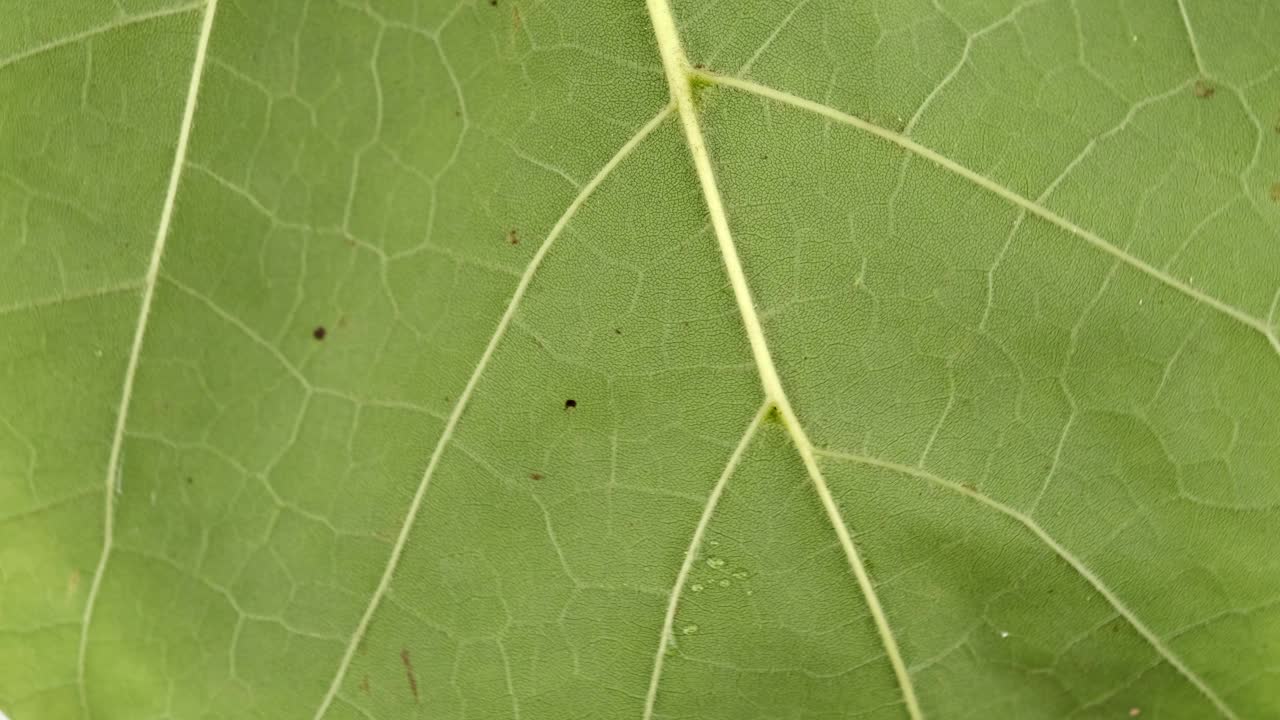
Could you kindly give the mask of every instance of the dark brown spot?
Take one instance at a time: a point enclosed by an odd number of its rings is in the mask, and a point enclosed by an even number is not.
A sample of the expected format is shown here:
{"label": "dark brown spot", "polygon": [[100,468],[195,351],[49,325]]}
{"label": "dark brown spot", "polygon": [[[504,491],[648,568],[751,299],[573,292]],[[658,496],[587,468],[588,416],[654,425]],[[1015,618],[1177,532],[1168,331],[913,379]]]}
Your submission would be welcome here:
{"label": "dark brown spot", "polygon": [[540,473],[534,472],[529,474],[529,479],[536,481],[542,480],[544,476]]}
{"label": "dark brown spot", "polygon": [[1214,86],[1203,80],[1197,80],[1194,85],[1193,91],[1196,97],[1203,99],[1209,99],[1215,94],[1216,90]]}
{"label": "dark brown spot", "polygon": [[420,701],[416,677],[410,657],[410,654],[407,648],[402,648],[400,655],[401,660],[406,670],[406,675],[411,692],[416,702]]}
{"label": "dark brown spot", "polygon": [[623,331],[619,328],[614,328],[614,333],[617,335],[621,335]]}
{"label": "dark brown spot", "polygon": [[961,486],[968,491],[976,493],[978,488],[973,483],[965,482]]}
{"label": "dark brown spot", "polygon": [[564,408],[567,410],[573,409],[577,407],[577,401],[574,399],[566,399],[564,403]]}
{"label": "dark brown spot", "polygon": [[694,69],[702,70],[705,69],[705,64],[701,63],[695,63],[693,66]]}
{"label": "dark brown spot", "polygon": [[327,329],[323,326],[317,326],[312,333],[313,338],[318,341],[323,341],[327,334]]}
{"label": "dark brown spot", "polygon": [[506,237],[507,242],[511,245],[518,245],[520,241],[518,236],[517,229],[513,228],[507,232]]}
{"label": "dark brown spot", "polygon": [[489,0],[489,5],[492,7],[497,7],[499,3],[498,0]]}

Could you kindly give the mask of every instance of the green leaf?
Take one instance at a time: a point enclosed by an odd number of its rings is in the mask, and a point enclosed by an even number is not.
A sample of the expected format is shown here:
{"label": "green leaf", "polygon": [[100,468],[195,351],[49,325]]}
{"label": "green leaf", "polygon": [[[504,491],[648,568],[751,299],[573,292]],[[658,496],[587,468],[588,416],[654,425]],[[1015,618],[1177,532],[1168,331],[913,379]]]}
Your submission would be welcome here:
{"label": "green leaf", "polygon": [[206,0],[0,2],[0,709],[14,720],[148,718],[391,719],[1280,718],[1280,44],[1280,7],[1273,2],[1069,0],[698,0]]}

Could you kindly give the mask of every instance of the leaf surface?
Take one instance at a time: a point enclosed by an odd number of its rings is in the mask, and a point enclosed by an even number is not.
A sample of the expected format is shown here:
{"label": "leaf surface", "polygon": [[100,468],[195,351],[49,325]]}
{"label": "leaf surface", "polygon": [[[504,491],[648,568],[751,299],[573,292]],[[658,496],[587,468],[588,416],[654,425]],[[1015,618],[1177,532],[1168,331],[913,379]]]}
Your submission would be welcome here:
{"label": "leaf surface", "polygon": [[1280,53],[1280,9],[1272,2],[891,1],[263,1],[65,0],[0,7],[0,330],[0,709],[16,720],[35,718],[547,718],[1280,718]]}

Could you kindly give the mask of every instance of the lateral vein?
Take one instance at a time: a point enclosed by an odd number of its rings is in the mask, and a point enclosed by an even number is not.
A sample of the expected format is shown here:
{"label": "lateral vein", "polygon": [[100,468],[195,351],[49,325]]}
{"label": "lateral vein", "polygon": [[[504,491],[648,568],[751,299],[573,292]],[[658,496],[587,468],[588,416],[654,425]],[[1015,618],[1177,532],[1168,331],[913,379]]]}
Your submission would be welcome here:
{"label": "lateral vein", "polygon": [[590,196],[622,162],[628,156],[669,117],[674,108],[670,104],[661,110],[630,138],[580,191],[551,229],[521,276],[509,302],[479,360],[447,419],[443,430],[433,450],[391,551],[379,583],[350,639],[329,687],[314,715],[315,720],[322,718],[336,697],[357,648],[389,587],[432,478],[482,375],[511,323],[540,265],[557,239]]}
{"label": "lateral vein", "polygon": [[133,390],[162,260],[170,229],[194,121],[218,0],[208,0],[205,7],[197,42],[191,75],[165,198],[143,286],[138,319],[126,368],[113,436],[110,448],[104,485],[104,524],[102,549],[87,596],[81,624],[76,670],[77,685],[82,709],[86,717],[91,716],[85,685],[85,674],[89,635],[97,598],[113,545],[115,501],[118,480],[122,467],[123,444]]}
{"label": "lateral vein", "polygon": [[887,618],[868,573],[832,493],[816,461],[813,446],[791,405],[779,378],[730,228],[692,95],[691,80],[698,77],[685,56],[668,0],[646,0],[671,94],[680,118],[716,238],[767,400],[780,414],[843,550],[873,619],[912,720],[921,720],[923,716],[910,676]]}
{"label": "lateral vein", "polygon": [[873,457],[832,450],[816,450],[817,454],[837,460],[880,468],[930,482],[951,491],[970,498],[1021,524],[1070,566],[1104,598],[1148,643],[1156,652],[1211,702],[1225,719],[1238,720],[1238,716],[1212,688],[1182,661],[1165,642],[1140,620],[1132,610],[1090,569],[1077,557],[1055,539],[1031,517],[991,497],[923,469]]}
{"label": "lateral vein", "polygon": [[757,412],[749,424],[709,495],[694,531],[669,598],[658,644],[645,703],[642,720],[651,720],[655,709],[658,687],[668,646],[673,640],[673,627],[681,596],[691,573],[717,505],[729,480],[734,473],[757,431],[772,405],[767,401]]}
{"label": "lateral vein", "polygon": [[891,143],[971,182],[983,189],[1083,240],[1097,249],[1225,316],[1261,334],[1280,355],[1280,336],[1267,322],[1200,290],[1109,242],[1100,236],[1034,201],[901,134],[826,105],[745,79],[692,69],[691,76],[712,83],[746,92],[816,114],[866,132]]}
{"label": "lateral vein", "polygon": [[58,38],[0,59],[0,70],[36,56],[91,39],[124,28],[162,18],[193,12],[217,1],[212,0],[208,3],[201,1],[127,17],[97,28]]}

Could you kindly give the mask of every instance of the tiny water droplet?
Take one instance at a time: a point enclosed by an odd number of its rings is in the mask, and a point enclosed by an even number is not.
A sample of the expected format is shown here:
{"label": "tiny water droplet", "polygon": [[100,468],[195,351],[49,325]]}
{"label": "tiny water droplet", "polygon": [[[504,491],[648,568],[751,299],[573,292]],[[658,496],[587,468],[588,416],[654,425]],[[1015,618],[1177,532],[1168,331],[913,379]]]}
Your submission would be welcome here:
{"label": "tiny water droplet", "polygon": [[704,589],[703,585],[699,583],[691,584],[691,591],[697,593],[695,592],[700,592]]}
{"label": "tiny water droplet", "polygon": [[698,625],[694,624],[690,624],[685,626],[681,629],[681,633],[685,635],[690,635],[696,633],[699,629]]}
{"label": "tiny water droplet", "polygon": [[708,543],[712,546],[717,546],[719,545],[719,541],[714,539]]}
{"label": "tiny water droplet", "polygon": [[716,557],[710,557],[706,562],[708,566],[714,569],[720,569],[724,567],[726,563],[724,559]]}
{"label": "tiny water droplet", "polygon": [[1007,631],[1001,630],[999,634],[1001,638],[1005,638],[1009,637],[1010,633]]}
{"label": "tiny water droplet", "polygon": [[728,587],[731,585],[731,581],[726,578],[718,581],[718,585],[721,587]]}
{"label": "tiny water droplet", "polygon": [[94,356],[98,358],[99,358],[103,357],[103,353],[102,349],[99,348],[94,350]]}

